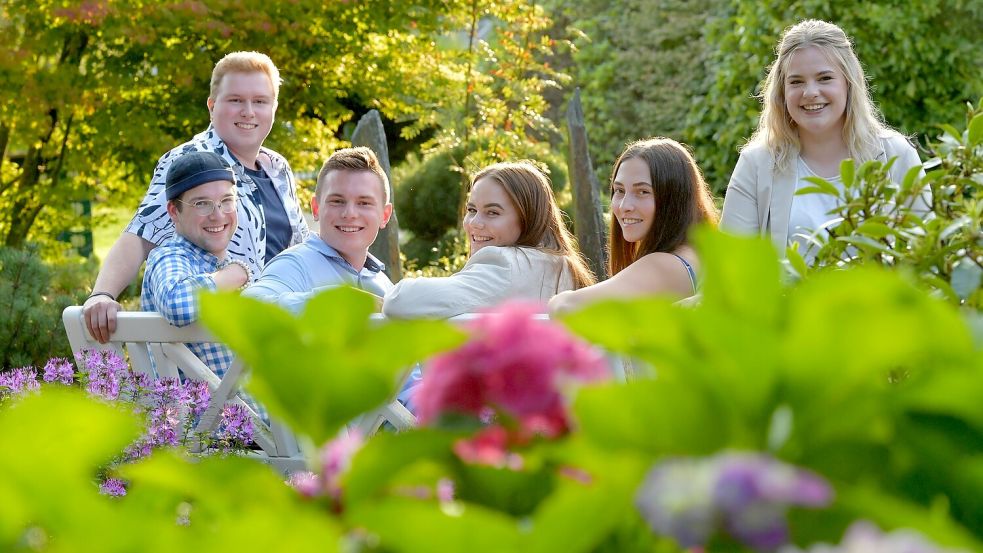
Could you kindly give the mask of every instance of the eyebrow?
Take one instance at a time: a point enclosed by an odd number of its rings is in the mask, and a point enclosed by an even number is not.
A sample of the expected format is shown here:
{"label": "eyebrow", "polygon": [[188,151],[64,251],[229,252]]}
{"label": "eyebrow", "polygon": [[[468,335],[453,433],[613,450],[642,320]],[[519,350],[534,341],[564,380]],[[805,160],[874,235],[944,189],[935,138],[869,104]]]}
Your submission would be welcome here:
{"label": "eyebrow", "polygon": [[[817,72],[816,75],[833,74],[835,74],[835,71],[831,69],[824,69],[824,70]],[[800,78],[803,76],[799,74],[790,74],[786,77],[788,78],[792,78],[796,77]]]}
{"label": "eyebrow", "polygon": [[[192,201],[207,200],[211,200],[211,198],[204,196],[191,196],[187,201],[191,202]],[[224,195],[217,201],[221,201],[225,199],[232,198],[236,197],[236,195],[232,193]]]}
{"label": "eyebrow", "polygon": [[[356,200],[361,200],[370,199],[376,201],[379,199],[371,194],[360,195],[355,197]],[[348,199],[345,195],[337,193],[330,193],[326,195],[326,198],[331,198]]]}
{"label": "eyebrow", "polygon": [[616,180],[612,184],[612,186],[616,185],[625,186],[636,187],[643,186],[654,187],[652,183],[644,181],[638,181],[634,183],[630,184],[626,184]]}
{"label": "eyebrow", "polygon": [[[501,204],[492,202],[494,203],[483,204],[482,208],[488,208],[495,207],[500,209],[504,209],[504,208]],[[478,207],[472,202],[468,202],[467,205],[469,207]]]}

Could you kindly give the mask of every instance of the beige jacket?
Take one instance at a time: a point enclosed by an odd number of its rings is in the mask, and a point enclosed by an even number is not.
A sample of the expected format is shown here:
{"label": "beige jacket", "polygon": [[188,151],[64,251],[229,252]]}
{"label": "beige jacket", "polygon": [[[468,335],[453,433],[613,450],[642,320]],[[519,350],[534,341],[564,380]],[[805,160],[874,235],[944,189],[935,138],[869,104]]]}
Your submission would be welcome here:
{"label": "beige jacket", "polygon": [[554,294],[574,288],[573,277],[564,258],[534,248],[487,246],[475,252],[461,271],[448,277],[414,278],[401,280],[385,297],[382,312],[388,318],[447,318],[488,308],[510,299],[522,299],[547,302]]}
{"label": "beige jacket", "polygon": [[[787,242],[789,221],[793,196],[797,185],[794,163],[784,172],[775,172],[770,150],[764,144],[755,144],[748,147],[742,152],[734,170],[726,192],[720,224],[720,229],[741,234],[756,234],[764,237],[769,236],[783,256]],[[894,131],[881,138],[883,149],[875,159],[884,162],[893,157],[898,158],[890,169],[891,178],[899,183],[910,168],[921,164],[917,153],[905,138]]]}

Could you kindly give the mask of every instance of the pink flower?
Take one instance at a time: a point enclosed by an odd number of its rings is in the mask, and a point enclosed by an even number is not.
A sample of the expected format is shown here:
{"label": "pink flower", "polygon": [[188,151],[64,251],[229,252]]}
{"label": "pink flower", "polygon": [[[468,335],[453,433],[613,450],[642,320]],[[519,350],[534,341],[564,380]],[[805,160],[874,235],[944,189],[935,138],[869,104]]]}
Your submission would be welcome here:
{"label": "pink flower", "polygon": [[351,460],[364,443],[362,436],[356,432],[349,432],[342,435],[329,442],[322,448],[321,455],[322,468],[321,475],[325,490],[333,499],[338,500],[341,494],[341,478],[351,464]]}
{"label": "pink flower", "polygon": [[498,425],[494,425],[483,429],[470,439],[462,439],[455,442],[453,449],[459,458],[468,463],[486,465],[501,468],[509,468],[513,470],[520,470],[523,465],[522,457],[509,451],[508,447],[510,442],[509,434],[504,428]]}
{"label": "pink flower", "polygon": [[322,485],[320,477],[315,473],[308,471],[299,471],[291,474],[286,482],[304,497],[313,498],[321,495],[322,489]]}
{"label": "pink flower", "polygon": [[504,443],[501,438],[504,427],[462,442],[455,449],[462,459],[503,466],[514,463],[507,459],[507,445],[526,444],[536,437],[554,438],[564,435],[570,429],[563,389],[570,382],[602,380],[608,376],[608,368],[603,356],[589,345],[576,339],[558,324],[533,318],[535,314],[543,312],[542,305],[512,302],[506,304],[469,324],[473,338],[459,349],[434,359],[428,367],[416,398],[420,421],[425,424],[438,420],[442,415],[454,413],[474,416],[487,423],[485,414],[490,411],[498,414],[498,423],[509,427]]}

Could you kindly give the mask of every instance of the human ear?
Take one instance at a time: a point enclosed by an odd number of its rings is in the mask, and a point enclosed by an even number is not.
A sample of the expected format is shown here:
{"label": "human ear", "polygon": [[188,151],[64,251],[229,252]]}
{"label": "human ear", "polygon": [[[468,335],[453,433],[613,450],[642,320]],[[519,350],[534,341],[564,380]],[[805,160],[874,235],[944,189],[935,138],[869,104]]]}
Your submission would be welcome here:
{"label": "human ear", "polygon": [[310,202],[313,216],[316,221],[318,218],[318,214],[319,208],[317,198],[316,196],[315,196],[311,198]]}
{"label": "human ear", "polygon": [[393,213],[393,204],[387,203],[383,208],[383,215],[382,222],[379,229],[385,228],[389,221]]}

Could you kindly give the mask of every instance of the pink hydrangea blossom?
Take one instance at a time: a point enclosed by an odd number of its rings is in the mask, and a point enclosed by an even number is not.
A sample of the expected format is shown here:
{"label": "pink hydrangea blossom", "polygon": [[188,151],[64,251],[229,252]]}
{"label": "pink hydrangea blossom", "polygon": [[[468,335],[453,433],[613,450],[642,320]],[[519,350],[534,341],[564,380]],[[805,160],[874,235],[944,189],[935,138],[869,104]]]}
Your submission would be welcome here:
{"label": "pink hydrangea blossom", "polygon": [[427,368],[416,398],[419,419],[424,424],[434,423],[446,414],[465,414],[502,428],[489,430],[469,440],[460,441],[454,450],[465,460],[503,466],[516,465],[507,452],[508,446],[526,444],[536,437],[557,438],[569,431],[569,417],[563,390],[569,383],[601,380],[609,377],[608,367],[602,354],[590,345],[575,338],[562,327],[552,322],[536,319],[533,315],[544,312],[541,305],[512,301],[468,324],[473,338],[459,349],[433,359]]}
{"label": "pink hydrangea blossom", "polygon": [[341,479],[351,464],[352,459],[365,441],[360,433],[353,431],[344,433],[326,444],[321,451],[321,476],[327,493],[336,500],[340,498],[341,492]]}

